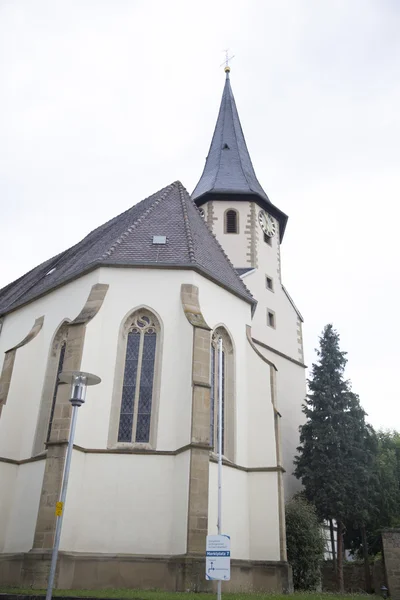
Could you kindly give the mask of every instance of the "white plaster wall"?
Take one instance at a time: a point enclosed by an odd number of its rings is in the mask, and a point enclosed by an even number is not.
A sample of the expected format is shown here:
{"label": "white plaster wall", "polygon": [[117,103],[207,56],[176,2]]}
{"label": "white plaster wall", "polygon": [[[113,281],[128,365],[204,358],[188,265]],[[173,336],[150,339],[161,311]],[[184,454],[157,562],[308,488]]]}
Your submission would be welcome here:
{"label": "white plaster wall", "polygon": [[[257,299],[258,303],[254,316],[252,326],[252,333],[253,337],[298,361],[302,362],[301,345],[298,340],[297,323],[297,314],[290,303],[279,282],[274,281],[275,289],[274,293],[267,289],[265,283],[265,273],[261,269],[248,275],[244,280],[249,289]],[[267,310],[272,310],[275,314],[275,329],[267,325]]]}
{"label": "white plaster wall", "polygon": [[[255,203],[250,203],[246,201],[212,201],[214,214],[213,231],[233,264],[236,268],[243,267],[251,267],[248,256],[249,250],[249,243],[245,233],[245,228],[252,204],[255,209],[257,220],[256,226],[257,248],[257,267],[255,271],[242,279],[257,300],[258,304],[252,321],[253,331],[253,336],[267,344],[287,354],[293,358],[299,361],[299,345],[297,339],[297,314],[283,290],[281,285],[280,268],[280,256],[279,225],[276,221],[277,229],[276,235],[271,239],[271,246],[264,242],[264,236],[258,222],[258,214],[261,208]],[[240,218],[239,234],[224,234],[224,213],[230,208],[237,210]],[[267,326],[267,308],[274,311],[276,315],[276,329]],[[274,287],[274,292],[267,289],[265,279],[267,275],[273,279]]]}
{"label": "white plaster wall", "polygon": [[3,409],[0,421],[0,456],[20,460],[31,456],[49,351],[54,334],[63,320],[75,318],[83,307],[93,284],[97,282],[97,273],[93,272],[25,306],[6,316],[0,337],[0,371],[2,367],[5,352],[20,342],[28,334],[37,318],[44,315],[45,317],[42,329],[32,341],[17,350],[12,379],[6,405]]}
{"label": "white plaster wall", "polygon": [[[242,279],[258,302],[251,324],[253,337],[298,361],[302,361],[301,346],[298,340],[297,322],[298,316],[281,285],[279,230],[273,238],[271,246],[265,242],[257,220],[257,252],[258,264],[256,270]],[[306,392],[305,369],[274,353],[259,347],[260,351],[276,364],[279,370],[277,374],[277,403],[282,414],[281,427],[282,458],[286,473],[284,477],[285,495],[289,499],[299,488],[299,484],[293,475],[293,461],[299,441],[299,425],[305,421],[301,408]],[[235,266],[242,267],[247,265],[243,258],[248,251],[248,243],[242,226],[250,213],[250,204],[246,202],[231,202],[214,201],[213,206],[215,220],[213,226],[213,230],[222,246]],[[253,373],[259,368],[256,363],[247,369],[251,374],[249,382],[249,395],[248,402],[252,404],[252,410],[238,402],[237,419],[248,432],[261,427],[258,421],[250,420],[252,415],[263,409],[263,401],[258,391],[258,385],[261,391],[265,386],[262,373],[258,374],[254,386],[252,381]],[[225,234],[223,227],[223,214],[230,206],[240,211],[240,235]],[[255,436],[250,435],[248,442],[249,453],[248,462],[260,460],[264,451],[255,440]],[[275,311],[276,329],[271,328],[267,325],[267,308]],[[267,289],[265,280],[267,275],[273,279],[274,291]],[[245,435],[238,430],[238,443],[240,448]],[[239,453],[241,460],[245,460],[245,454]],[[260,209],[256,204],[257,216]]]}
{"label": "white plaster wall", "polygon": [[289,361],[267,350],[260,346],[257,346],[261,353],[274,362],[278,369],[276,377],[278,409],[281,415],[280,424],[281,438],[282,464],[286,471],[283,478],[284,482],[285,498],[290,499],[301,487],[300,482],[293,476],[294,466],[293,460],[297,453],[297,448],[299,444],[299,426],[305,422],[305,417],[302,411],[302,406],[304,402],[306,393],[304,368]]}
{"label": "white plaster wall", "polygon": [[[275,236],[272,249],[266,243],[263,252],[259,251],[259,269],[244,279],[246,284],[258,300],[258,304],[252,325],[252,337],[287,355],[297,361],[302,361],[301,346],[298,340],[297,323],[298,319],[297,314],[282,288],[276,270],[274,279],[274,292],[269,291],[265,285],[265,275],[274,276],[273,267],[269,266],[268,251],[273,250],[277,258],[277,237]],[[277,406],[282,416],[280,423],[281,433],[282,463],[285,469],[284,479],[285,497],[289,498],[300,489],[300,484],[293,475],[294,466],[293,461],[299,442],[299,427],[304,421],[302,406],[306,393],[305,368],[262,347],[258,346],[259,350],[277,366],[278,370],[276,377],[277,385]],[[266,321],[267,307],[275,311],[276,329],[267,326]],[[276,269],[278,269],[278,263],[276,257]]]}
{"label": "white plaster wall", "polygon": [[[222,533],[231,536],[231,558],[246,560],[280,560],[277,474],[266,472],[249,473],[227,466],[223,466],[222,473]],[[218,468],[216,463],[210,463],[209,486],[209,508],[208,531],[210,535],[217,533],[218,496]]]}
{"label": "white plaster wall", "polygon": [[[231,536],[231,557],[238,559],[248,560],[250,556],[249,521],[249,510],[250,512],[248,489],[248,473],[227,466],[223,466],[222,471],[222,533]],[[210,462],[209,481],[209,496],[208,529],[209,535],[217,534],[218,496],[218,467],[216,463]]]}
{"label": "white plaster wall", "polygon": [[185,452],[178,455],[174,458],[174,475],[172,484],[173,496],[173,503],[172,522],[170,542],[170,552],[173,554],[184,554],[187,549],[187,525],[188,511],[189,489],[190,452]]}
{"label": "white plaster wall", "polygon": [[278,495],[277,474],[273,472],[255,472],[248,474],[248,487],[250,511],[249,528],[250,552],[249,558],[252,560],[280,560],[280,546],[278,508]]}
{"label": "white plaster wall", "polygon": [[[301,359],[299,352],[300,345],[298,341],[297,326],[297,314],[282,287],[279,271],[280,266],[279,253],[279,232],[272,239],[272,247],[263,241],[263,236],[259,235],[258,254],[258,269],[243,279],[244,282],[258,301],[252,324],[253,336],[265,343],[297,360]],[[275,329],[267,325],[267,309],[274,311],[276,325]],[[273,291],[269,290],[266,286],[266,275],[273,279]]]}
{"label": "white plaster wall", "polygon": [[[8,511],[7,519],[6,534],[4,540],[4,546],[2,551],[6,553],[17,552],[25,552],[31,550],[33,542],[42,484],[45,464],[45,460],[42,460],[19,465],[16,469],[12,494],[12,504]],[[0,513],[3,513],[3,505],[0,504],[1,508]],[[1,477],[1,487],[3,487],[3,480]]]}
{"label": "white plaster wall", "polygon": [[[224,201],[216,201],[208,203],[213,205],[213,215],[215,219],[212,228],[214,233],[228,255],[235,267],[250,267],[248,252],[249,252],[247,236],[245,231],[248,226],[248,218],[250,214],[250,209],[251,203],[243,201],[234,201],[230,202]],[[225,212],[230,209],[235,209],[239,217],[239,234],[227,234],[224,232],[225,224]]]}
{"label": "white plaster wall", "polygon": [[248,413],[249,434],[248,441],[248,461],[246,466],[253,467],[276,467],[276,448],[274,414],[271,395],[270,374],[270,368],[256,353],[246,340],[247,368],[249,375],[247,379],[248,392],[246,399],[246,405]]}
{"label": "white plaster wall", "polygon": [[101,377],[102,381],[100,385],[88,389],[86,404],[80,411],[76,435],[76,444],[91,448],[107,448],[112,395],[115,375],[117,345],[121,325],[129,314],[137,307],[146,306],[160,316],[163,332],[163,346],[161,372],[161,391],[160,395],[157,437],[157,450],[174,450],[189,443],[190,439],[191,407],[191,369],[193,342],[193,329],[186,319],[181,305],[180,294],[182,283],[193,283],[193,273],[189,271],[103,268],[99,272],[99,282],[106,283],[110,286],[103,305],[96,317],[87,326],[84,350],[82,360],[82,369],[95,373]]}
{"label": "white plaster wall", "polygon": [[82,552],[141,554],[163,555],[184,553],[186,549],[186,535],[189,459],[189,452],[178,456],[84,453],[75,451],[71,469],[71,476],[60,548],[64,550]]}
{"label": "white plaster wall", "polygon": [[18,466],[14,464],[4,462],[0,462],[0,553],[6,551],[4,550],[6,542],[7,529],[12,509],[14,498],[15,488]]}

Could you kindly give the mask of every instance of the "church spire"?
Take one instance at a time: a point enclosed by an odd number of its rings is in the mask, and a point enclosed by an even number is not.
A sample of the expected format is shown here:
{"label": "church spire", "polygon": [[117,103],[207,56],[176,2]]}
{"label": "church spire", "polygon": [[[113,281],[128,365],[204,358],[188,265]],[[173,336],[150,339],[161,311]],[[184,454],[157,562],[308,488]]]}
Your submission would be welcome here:
{"label": "church spire", "polygon": [[230,82],[230,68],[227,64],[225,68],[226,78],[219,112],[213,136],[203,172],[192,194],[193,199],[198,206],[211,199],[230,200],[253,200],[264,206],[280,221],[282,235],[288,217],[272,204],[259,182],[255,173],[245,140]]}
{"label": "church spire", "polygon": [[191,197],[196,200],[208,192],[215,194],[225,193],[246,194],[256,194],[265,200],[269,201],[267,196],[257,179],[246,144],[239,118],[230,82],[230,66],[225,66],[226,79],[221,104],[213,137],[203,173]]}

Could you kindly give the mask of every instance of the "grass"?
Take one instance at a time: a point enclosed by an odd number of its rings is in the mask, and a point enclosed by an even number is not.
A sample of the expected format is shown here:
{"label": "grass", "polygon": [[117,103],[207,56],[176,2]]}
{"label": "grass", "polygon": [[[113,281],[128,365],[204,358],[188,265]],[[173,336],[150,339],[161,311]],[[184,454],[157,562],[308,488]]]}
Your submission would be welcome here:
{"label": "grass", "polygon": [[[53,596],[83,597],[90,598],[107,598],[133,600],[209,600],[216,594],[202,593],[192,593],[136,590],[126,589],[103,589],[101,590],[53,590]],[[365,594],[345,594],[341,595],[330,593],[306,593],[296,592],[292,597],[296,600],[365,600],[372,597]],[[288,596],[280,594],[250,593],[223,593],[223,600],[288,600]],[[20,588],[0,587],[0,593],[35,595],[45,595],[45,590],[34,590],[30,588]]]}

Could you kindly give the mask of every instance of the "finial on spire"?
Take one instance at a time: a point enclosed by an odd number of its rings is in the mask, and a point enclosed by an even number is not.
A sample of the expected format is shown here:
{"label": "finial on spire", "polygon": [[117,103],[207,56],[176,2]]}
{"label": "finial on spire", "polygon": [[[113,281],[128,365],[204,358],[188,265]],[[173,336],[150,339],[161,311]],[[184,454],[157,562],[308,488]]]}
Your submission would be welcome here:
{"label": "finial on spire", "polygon": [[226,49],[225,52],[225,59],[223,63],[219,66],[225,66],[224,68],[227,78],[229,77],[230,70],[229,61],[233,59],[235,55],[229,56],[229,49]]}

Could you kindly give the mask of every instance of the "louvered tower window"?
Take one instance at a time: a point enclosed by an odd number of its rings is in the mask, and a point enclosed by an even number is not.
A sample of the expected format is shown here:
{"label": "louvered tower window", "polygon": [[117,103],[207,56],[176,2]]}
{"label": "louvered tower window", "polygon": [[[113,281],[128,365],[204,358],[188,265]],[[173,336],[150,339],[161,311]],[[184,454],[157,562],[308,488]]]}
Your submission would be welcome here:
{"label": "louvered tower window", "polygon": [[130,328],[127,335],[127,339],[122,396],[118,434],[118,442],[149,443],[150,439],[152,414],[156,356],[159,327],[157,320],[149,311],[141,310],[133,316]]}
{"label": "louvered tower window", "polygon": [[230,209],[225,214],[225,233],[231,234],[235,234],[238,233],[238,214],[236,210]]}

